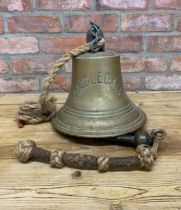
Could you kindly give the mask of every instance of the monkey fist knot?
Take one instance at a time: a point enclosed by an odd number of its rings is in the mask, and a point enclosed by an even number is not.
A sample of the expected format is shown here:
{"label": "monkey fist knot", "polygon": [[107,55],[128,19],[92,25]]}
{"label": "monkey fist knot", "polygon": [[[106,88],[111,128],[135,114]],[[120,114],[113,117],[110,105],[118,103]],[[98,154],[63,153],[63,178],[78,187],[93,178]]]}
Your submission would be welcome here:
{"label": "monkey fist knot", "polygon": [[29,158],[30,160],[31,153],[33,149],[33,147],[37,146],[36,145],[34,141],[30,140],[24,140],[26,141],[22,141],[17,144],[15,151],[15,153],[17,157],[20,161],[25,163],[28,162]]}
{"label": "monkey fist knot", "polygon": [[139,145],[136,150],[137,154],[137,158],[139,159],[140,163],[140,167],[143,168],[150,170],[153,165],[154,161],[154,154],[152,152],[151,148],[147,145],[141,144],[143,145]]}
{"label": "monkey fist knot", "polygon": [[64,167],[63,157],[65,153],[64,151],[60,150],[54,150],[52,151],[51,152],[50,159],[50,163],[51,167],[60,168]]}

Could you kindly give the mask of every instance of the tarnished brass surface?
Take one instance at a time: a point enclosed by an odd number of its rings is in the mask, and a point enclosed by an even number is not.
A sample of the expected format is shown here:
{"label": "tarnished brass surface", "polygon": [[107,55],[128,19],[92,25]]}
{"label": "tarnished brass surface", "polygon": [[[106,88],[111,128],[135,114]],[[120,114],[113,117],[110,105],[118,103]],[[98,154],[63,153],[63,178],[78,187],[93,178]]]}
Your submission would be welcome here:
{"label": "tarnished brass surface", "polygon": [[67,134],[72,136],[93,138],[111,137],[125,134],[136,131],[144,125],[146,118],[144,112],[133,104],[128,97],[123,88],[122,78],[120,68],[120,59],[119,55],[108,52],[99,52],[95,53],[87,53],[77,57],[73,61],[72,84],[70,93],[64,105],[57,113],[52,122],[53,127],[62,133]]}

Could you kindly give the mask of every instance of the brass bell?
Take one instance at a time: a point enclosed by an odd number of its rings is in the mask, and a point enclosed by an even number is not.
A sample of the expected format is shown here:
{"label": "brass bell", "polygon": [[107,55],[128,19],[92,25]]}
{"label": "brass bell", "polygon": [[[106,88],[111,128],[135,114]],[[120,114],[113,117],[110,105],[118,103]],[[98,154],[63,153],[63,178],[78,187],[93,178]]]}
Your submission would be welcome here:
{"label": "brass bell", "polygon": [[144,112],[134,105],[129,98],[124,90],[120,68],[120,56],[110,52],[99,52],[93,53],[86,53],[73,59],[73,67],[72,78],[71,91],[65,103],[52,120],[52,124],[54,128],[62,133],[79,137],[95,138],[112,137],[130,133],[139,130],[144,125],[146,118]]}

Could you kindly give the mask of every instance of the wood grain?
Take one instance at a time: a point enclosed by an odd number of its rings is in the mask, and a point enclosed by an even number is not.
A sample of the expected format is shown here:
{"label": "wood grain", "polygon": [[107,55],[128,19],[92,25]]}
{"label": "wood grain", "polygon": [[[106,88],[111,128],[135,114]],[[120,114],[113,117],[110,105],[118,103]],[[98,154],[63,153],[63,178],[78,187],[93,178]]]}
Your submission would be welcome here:
{"label": "wood grain", "polygon": [[[120,155],[129,155],[135,152],[133,148],[128,148],[115,145],[110,145],[106,142],[94,141],[92,144],[83,139],[81,144],[69,137],[60,134],[54,131],[50,123],[46,123],[39,125],[32,125],[26,126],[22,129],[17,128],[15,120],[15,116],[18,106],[26,100],[37,100],[38,94],[28,94],[24,95],[18,94],[9,94],[0,96],[0,196],[0,210],[23,209],[23,210],[36,209],[82,210],[94,209],[99,210],[130,210],[141,209],[146,210],[177,209],[181,209],[181,92],[140,92],[138,93],[129,93],[129,97],[140,107],[146,112],[148,119],[146,129],[150,130],[156,127],[161,127],[167,131],[168,137],[161,145],[158,159],[152,171],[150,172],[141,171],[125,172],[111,172],[100,174],[95,171],[82,171],[82,175],[76,178],[71,175],[76,170],[67,168],[59,169],[52,169],[46,164],[32,162],[28,164],[22,164],[17,161],[14,154],[14,149],[16,144],[19,140],[32,139],[36,141],[38,145],[47,149],[62,148],[67,151],[94,154],[115,156]],[[68,95],[66,94],[56,94],[58,102],[60,108]]]}

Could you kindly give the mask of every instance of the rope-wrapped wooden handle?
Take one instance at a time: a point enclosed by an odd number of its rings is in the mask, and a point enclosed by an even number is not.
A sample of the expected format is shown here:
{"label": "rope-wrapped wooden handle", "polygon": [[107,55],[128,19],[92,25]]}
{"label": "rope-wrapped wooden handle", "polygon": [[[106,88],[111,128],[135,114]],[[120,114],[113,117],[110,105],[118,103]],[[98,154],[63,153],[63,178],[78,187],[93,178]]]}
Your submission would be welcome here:
{"label": "rope-wrapped wooden handle", "polygon": [[152,131],[152,137],[154,137],[153,144],[151,147],[147,145],[143,144],[137,146],[136,151],[136,155],[127,157],[105,157],[107,156],[102,157],[83,154],[75,153],[68,153],[64,151],[60,150],[48,151],[41,148],[37,147],[34,141],[30,140],[22,141],[17,144],[15,152],[17,157],[20,161],[25,163],[30,160],[34,160],[42,162],[50,163],[51,167],[61,168],[65,166],[79,169],[98,170],[99,172],[112,171],[125,171],[139,169],[145,169],[150,170],[152,167],[155,160],[156,160],[158,148],[161,140],[165,138],[166,134],[164,130],[160,129],[156,129]]}

